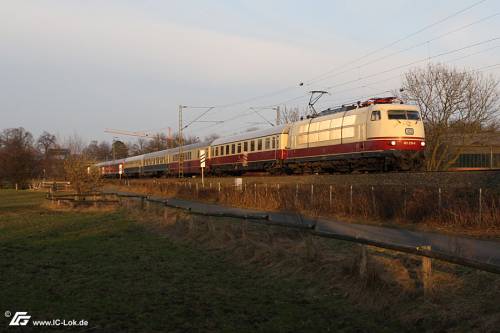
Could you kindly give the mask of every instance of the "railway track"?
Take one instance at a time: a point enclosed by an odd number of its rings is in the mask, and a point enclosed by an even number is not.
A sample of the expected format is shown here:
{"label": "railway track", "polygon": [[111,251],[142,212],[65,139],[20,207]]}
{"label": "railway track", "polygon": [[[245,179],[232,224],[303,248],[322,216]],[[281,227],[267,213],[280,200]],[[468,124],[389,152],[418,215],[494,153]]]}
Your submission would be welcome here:
{"label": "railway track", "polygon": [[[263,173],[255,174],[249,174],[241,176],[244,182],[253,183],[282,184],[323,184],[346,185],[365,185],[416,186],[426,186],[452,188],[468,187],[475,188],[491,188],[500,190],[500,170],[483,170],[479,171],[468,171],[412,172],[376,173],[325,174],[294,175],[278,176]],[[220,183],[225,184],[234,183],[235,177],[229,176],[222,177],[206,177],[205,182]],[[134,179],[130,182],[175,182],[180,180],[175,178],[170,178],[150,179],[145,178],[141,179]],[[201,182],[199,177],[195,178],[186,178],[182,181]]]}

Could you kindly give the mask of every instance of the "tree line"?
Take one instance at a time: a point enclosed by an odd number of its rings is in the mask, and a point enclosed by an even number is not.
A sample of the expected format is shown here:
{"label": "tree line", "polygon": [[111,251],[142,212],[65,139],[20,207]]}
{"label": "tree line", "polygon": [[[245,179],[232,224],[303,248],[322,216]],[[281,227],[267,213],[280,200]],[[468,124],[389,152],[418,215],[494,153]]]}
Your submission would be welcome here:
{"label": "tree line", "polygon": [[[86,172],[86,166],[93,163],[128,157],[166,149],[178,147],[180,142],[179,136],[175,133],[171,139],[160,133],[146,139],[141,137],[134,142],[125,142],[118,140],[113,140],[112,142],[92,140],[87,144],[77,134],[62,140],[55,135],[45,131],[36,140],[32,133],[20,126],[19,128],[7,128],[0,132],[0,187],[19,185],[24,186],[30,179],[64,179],[76,172],[70,165],[79,165],[78,173]],[[187,136],[183,141],[184,146],[201,141],[198,137]],[[214,140],[218,135],[210,135],[203,140]]]}

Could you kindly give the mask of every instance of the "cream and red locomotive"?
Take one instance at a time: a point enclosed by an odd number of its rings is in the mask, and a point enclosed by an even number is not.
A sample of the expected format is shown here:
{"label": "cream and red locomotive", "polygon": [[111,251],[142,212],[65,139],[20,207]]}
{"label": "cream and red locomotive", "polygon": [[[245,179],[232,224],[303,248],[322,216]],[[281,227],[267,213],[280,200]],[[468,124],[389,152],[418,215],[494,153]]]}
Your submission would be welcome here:
{"label": "cream and red locomotive", "polygon": [[[196,144],[183,147],[183,175],[192,175],[200,173],[200,152],[206,152],[207,161],[205,172],[209,174],[240,174],[251,171],[264,171],[275,174],[283,173],[290,174],[295,173],[369,171],[404,171],[421,169],[424,159],[425,141],[424,126],[418,109],[415,105],[403,104],[395,98],[375,98],[365,102],[323,111],[319,114],[289,124],[233,136],[220,138],[210,142]],[[146,176],[178,175],[179,169],[179,147],[124,159],[119,161],[110,161],[97,164],[102,170],[107,170],[103,176],[117,176],[120,169],[124,175],[131,177]]]}

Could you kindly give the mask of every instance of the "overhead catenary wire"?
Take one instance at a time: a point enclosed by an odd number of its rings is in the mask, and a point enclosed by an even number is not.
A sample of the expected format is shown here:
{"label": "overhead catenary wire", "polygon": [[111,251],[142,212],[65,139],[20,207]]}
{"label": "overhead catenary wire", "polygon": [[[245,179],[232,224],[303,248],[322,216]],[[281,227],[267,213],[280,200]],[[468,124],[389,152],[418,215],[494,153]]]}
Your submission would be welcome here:
{"label": "overhead catenary wire", "polygon": [[358,78],[357,79],[335,84],[326,88],[329,89],[340,86],[350,83],[359,81],[360,79],[364,79],[372,77],[399,69],[417,64],[428,60],[437,58],[442,56],[451,54],[482,45],[496,41],[500,40],[500,36],[496,37],[485,40],[471,44],[467,45],[463,47],[440,53],[436,55],[424,58],[401,65],[396,66],[391,68]]}
{"label": "overhead catenary wire", "polygon": [[[396,40],[376,49],[366,53],[364,55],[326,72],[310,79],[304,82],[308,85],[312,84],[315,80],[331,73],[336,70],[357,62],[390,47],[419,34],[425,31],[465,12],[489,0],[480,0],[470,5],[455,12],[445,17]],[[264,98],[273,96],[299,88],[297,85],[292,85],[285,88],[277,90],[264,94],[230,103],[217,105],[208,111],[215,109],[220,109],[243,104]],[[278,103],[277,105],[282,103]]]}
{"label": "overhead catenary wire", "polygon": [[378,62],[389,58],[402,53],[406,52],[421,46],[427,45],[430,43],[452,34],[458,32],[475,25],[486,21],[500,15],[500,12],[498,12],[487,16],[473,22],[451,30],[437,36],[410,46],[404,49],[393,52],[387,55],[382,56],[370,61],[361,64],[354,67],[350,67],[339,72],[332,73],[322,78],[315,81],[315,82],[319,82],[327,79],[335,75],[339,75],[347,73],[364,67]]}
{"label": "overhead catenary wire", "polygon": [[303,84],[310,85],[320,79],[324,76],[332,73],[339,69],[357,62],[375,54],[399,43],[423,32],[465,12],[483,3],[488,0],[481,0],[474,3],[439,20],[413,32],[405,36],[387,44],[379,48],[370,51],[361,56],[341,65],[334,68],[307,81]]}

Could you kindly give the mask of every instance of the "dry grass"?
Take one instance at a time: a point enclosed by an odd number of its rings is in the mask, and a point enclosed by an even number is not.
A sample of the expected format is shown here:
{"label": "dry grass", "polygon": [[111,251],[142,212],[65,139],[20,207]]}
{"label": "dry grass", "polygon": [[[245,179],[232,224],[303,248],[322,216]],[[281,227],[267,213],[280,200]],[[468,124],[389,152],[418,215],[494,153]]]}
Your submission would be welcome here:
{"label": "dry grass", "polygon": [[500,297],[500,277],[494,275],[433,260],[432,292],[424,296],[421,272],[421,261],[419,257],[367,246],[368,258],[365,275],[360,275],[360,246],[347,242],[315,237],[298,230],[292,230],[231,219],[210,218],[187,214],[177,210],[158,206],[147,211],[130,209],[134,218],[151,230],[177,242],[186,243],[218,254],[237,264],[264,271],[276,277],[303,279],[310,282],[311,296],[330,290],[337,290],[354,304],[362,309],[397,318],[404,326],[413,327],[418,331],[493,331],[500,326],[500,312],[497,302]]}
{"label": "dry grass", "polygon": [[336,218],[351,222],[397,225],[425,230],[436,230],[485,237],[500,237],[500,194],[498,190],[490,189],[483,189],[480,194],[478,189],[465,188],[449,190],[432,187],[407,187],[390,185],[382,186],[337,186],[321,184],[307,185],[271,185],[252,183],[245,184],[240,190],[233,186],[223,185],[214,184],[202,188],[201,184],[187,181],[182,183],[137,181],[131,186],[112,186],[120,190],[175,197],[193,200],[198,200],[226,205],[264,210],[294,211],[305,215]]}
{"label": "dry grass", "polygon": [[58,205],[57,201],[46,201],[40,205],[41,208],[48,209],[55,211],[62,212],[72,212],[83,213],[87,212],[96,213],[110,213],[115,211],[118,209],[116,205],[94,206],[95,205],[75,206],[70,203],[66,201],[61,201]]}

